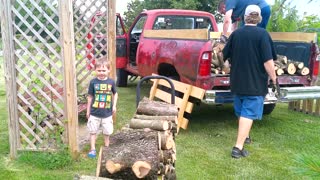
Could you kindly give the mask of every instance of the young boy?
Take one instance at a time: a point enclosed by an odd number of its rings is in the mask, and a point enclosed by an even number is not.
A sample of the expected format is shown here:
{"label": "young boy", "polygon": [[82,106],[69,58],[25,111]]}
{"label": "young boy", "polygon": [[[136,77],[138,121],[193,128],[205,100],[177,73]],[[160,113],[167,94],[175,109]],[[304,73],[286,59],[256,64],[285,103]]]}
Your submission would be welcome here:
{"label": "young boy", "polygon": [[105,58],[97,59],[95,66],[94,66],[96,74],[96,78],[92,79],[89,86],[88,90],[88,94],[87,111],[86,116],[88,120],[87,126],[90,134],[90,141],[91,149],[89,153],[88,152],[88,157],[92,158],[96,157],[96,151],[95,147],[96,139],[96,135],[98,131],[100,126],[102,126],[102,130],[104,135],[104,142],[105,146],[109,146],[109,137],[113,132],[113,123],[112,114],[116,111],[116,107],[118,96],[118,94],[116,90],[115,81],[109,78],[108,77],[110,70],[110,64]]}

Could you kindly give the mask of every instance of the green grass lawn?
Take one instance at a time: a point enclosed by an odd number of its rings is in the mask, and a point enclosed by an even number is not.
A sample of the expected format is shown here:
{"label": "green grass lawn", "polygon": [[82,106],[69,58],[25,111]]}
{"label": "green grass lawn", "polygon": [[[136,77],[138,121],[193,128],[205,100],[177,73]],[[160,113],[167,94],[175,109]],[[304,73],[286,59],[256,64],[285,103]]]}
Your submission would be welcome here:
{"label": "green grass lawn", "polygon": [[[232,105],[220,106],[211,106],[202,104],[195,107],[191,116],[188,128],[187,130],[182,130],[176,138],[177,148],[177,155],[176,170],[178,179],[185,180],[210,179],[315,179],[320,178],[320,172],[316,173],[316,168],[313,173],[306,166],[319,168],[320,160],[319,152],[320,146],[320,138],[319,134],[320,118],[295,112],[289,111],[286,104],[278,104],[274,112],[270,115],[264,117],[262,121],[257,121],[254,123],[251,135],[253,140],[252,144],[246,146],[250,153],[249,157],[242,159],[232,159],[230,156],[231,149],[235,142],[237,131],[237,121],[233,113]],[[0,90],[0,179],[72,179],[76,174],[87,175],[95,175],[96,161],[86,157],[88,145],[81,154],[79,159],[71,162],[63,155],[59,156],[46,153],[24,152],[18,152],[19,157],[15,160],[11,160],[8,155],[9,151],[7,116],[5,96],[5,88],[3,74],[3,70],[1,68]],[[128,88],[119,88],[119,100],[116,129],[118,129],[127,123],[135,112],[136,84],[131,83]],[[143,85],[142,91],[142,95],[147,96],[148,85]],[[0,62],[2,68],[3,66],[3,60],[0,56]],[[101,136],[97,144],[102,145]]]}

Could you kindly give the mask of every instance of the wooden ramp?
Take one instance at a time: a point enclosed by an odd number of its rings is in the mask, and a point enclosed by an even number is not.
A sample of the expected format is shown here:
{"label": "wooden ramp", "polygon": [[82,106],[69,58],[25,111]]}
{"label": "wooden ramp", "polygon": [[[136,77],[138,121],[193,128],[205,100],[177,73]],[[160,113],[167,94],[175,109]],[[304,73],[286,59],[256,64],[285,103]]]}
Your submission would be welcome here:
{"label": "wooden ramp", "polygon": [[[193,103],[189,101],[192,96],[193,99],[197,99],[202,100],[204,96],[205,92],[205,90],[188,84],[183,83],[178,81],[172,80],[173,84],[174,84],[175,90],[183,94],[182,98],[175,96],[175,105],[177,105],[179,109],[178,114],[178,119],[177,132],[179,132],[180,127],[184,129],[187,129],[188,124],[189,120],[183,116],[185,112],[189,113],[189,115],[192,111],[194,105]],[[159,89],[159,85],[164,86],[168,88],[170,88],[170,87],[169,83],[165,80],[161,79],[153,79],[153,85],[150,90],[150,94],[149,98],[150,100],[154,100],[156,98],[168,103],[171,103],[171,94],[163,90]]]}

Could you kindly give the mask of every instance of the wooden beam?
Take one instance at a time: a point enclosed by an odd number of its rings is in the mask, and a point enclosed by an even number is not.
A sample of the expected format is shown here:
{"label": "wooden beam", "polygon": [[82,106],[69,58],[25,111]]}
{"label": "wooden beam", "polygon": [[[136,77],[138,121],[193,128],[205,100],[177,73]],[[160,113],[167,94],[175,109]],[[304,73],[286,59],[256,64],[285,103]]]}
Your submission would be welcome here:
{"label": "wooden beam", "polygon": [[[116,13],[116,1],[114,0],[107,0],[107,11],[108,15],[107,16],[108,18],[107,23],[108,21],[107,28],[107,44],[108,52],[107,50],[108,61],[109,61],[111,66],[110,75],[111,78],[116,81],[116,37]],[[116,113],[113,113],[113,121],[115,124],[116,120]]]}
{"label": "wooden beam", "polygon": [[294,32],[270,32],[270,35],[273,41],[280,41],[297,42],[305,42],[309,43],[312,42],[316,42],[317,40],[317,35],[316,33],[312,33]]}
{"label": "wooden beam", "polygon": [[9,139],[10,147],[10,157],[14,159],[17,157],[17,150],[20,142],[18,117],[17,96],[16,73],[15,64],[16,60],[15,55],[14,48],[13,21],[11,12],[12,0],[0,0],[1,26],[3,45],[4,68],[4,72],[6,87],[6,98],[7,102],[8,122]]}
{"label": "wooden beam", "polygon": [[206,29],[185,29],[183,30],[145,30],[143,31],[144,37],[149,38],[154,38],[173,39],[181,39],[200,40],[208,40],[209,38],[209,31]]}
{"label": "wooden beam", "polygon": [[111,67],[110,76],[112,79],[116,80],[116,21],[116,5],[115,7],[116,1],[114,0],[107,0],[107,11],[108,15],[107,16],[108,18],[107,23],[108,21],[107,28],[107,41],[108,54],[107,52],[108,59],[111,63]]}
{"label": "wooden beam", "polygon": [[60,13],[61,35],[61,40],[64,76],[64,116],[67,121],[67,131],[69,147],[71,152],[72,157],[75,158],[78,156],[79,149],[77,140],[78,126],[78,114],[77,99],[76,72],[75,63],[76,65],[75,58],[75,49],[73,19],[73,8],[72,1],[59,0]]}

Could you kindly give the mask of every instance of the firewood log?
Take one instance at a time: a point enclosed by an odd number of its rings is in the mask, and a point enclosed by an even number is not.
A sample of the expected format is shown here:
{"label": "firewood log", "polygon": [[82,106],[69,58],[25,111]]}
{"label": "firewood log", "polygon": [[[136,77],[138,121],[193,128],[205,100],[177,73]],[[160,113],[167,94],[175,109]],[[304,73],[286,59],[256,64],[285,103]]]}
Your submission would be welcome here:
{"label": "firewood log", "polygon": [[138,129],[149,128],[155,130],[163,131],[164,130],[168,130],[170,126],[168,121],[164,120],[147,120],[135,119],[131,119],[129,126],[130,128],[134,129]]}
{"label": "firewood log", "polygon": [[136,114],[135,113],[134,118],[144,120],[165,120],[170,122],[177,123],[177,116],[154,116],[142,115]]}
{"label": "firewood log", "polygon": [[110,136],[110,144],[108,148],[103,148],[101,154],[99,154],[97,170],[97,175],[101,177],[105,177],[113,179],[135,179],[143,177],[147,179],[155,179],[157,176],[158,168],[160,161],[158,156],[159,152],[159,146],[158,133],[154,131],[134,130],[132,131],[119,132]]}
{"label": "firewood log", "polygon": [[288,60],[286,56],[281,55],[277,55],[277,61],[282,62],[280,63],[287,64],[288,62]]}
{"label": "firewood log", "polygon": [[165,164],[173,163],[172,164],[176,161],[176,156],[175,152],[171,149],[167,150],[160,150],[159,153],[159,158],[160,162],[164,163]]}
{"label": "firewood log", "polygon": [[284,70],[279,68],[279,69],[276,70],[277,77],[278,76],[280,76],[284,74]]}
{"label": "firewood log", "polygon": [[287,73],[291,75],[295,74],[296,70],[296,68],[294,64],[293,63],[289,63],[285,65],[287,66],[284,68],[285,73]]}
{"label": "firewood log", "polygon": [[170,149],[174,146],[175,142],[174,142],[172,133],[168,134],[159,132],[160,139],[161,149],[165,150]]}
{"label": "firewood log", "polygon": [[301,68],[303,69],[298,69],[296,73],[300,75],[303,75],[304,76],[309,74],[310,72],[309,68],[305,67]]}
{"label": "firewood log", "polygon": [[293,63],[295,65],[296,69],[302,69],[304,67],[304,63],[303,62],[291,61],[287,61]]}
{"label": "firewood log", "polygon": [[177,116],[178,114],[178,110],[177,106],[173,104],[169,104],[164,102],[156,101],[149,100],[149,99],[144,97],[140,102],[138,106],[136,114],[146,115],[161,116]]}

